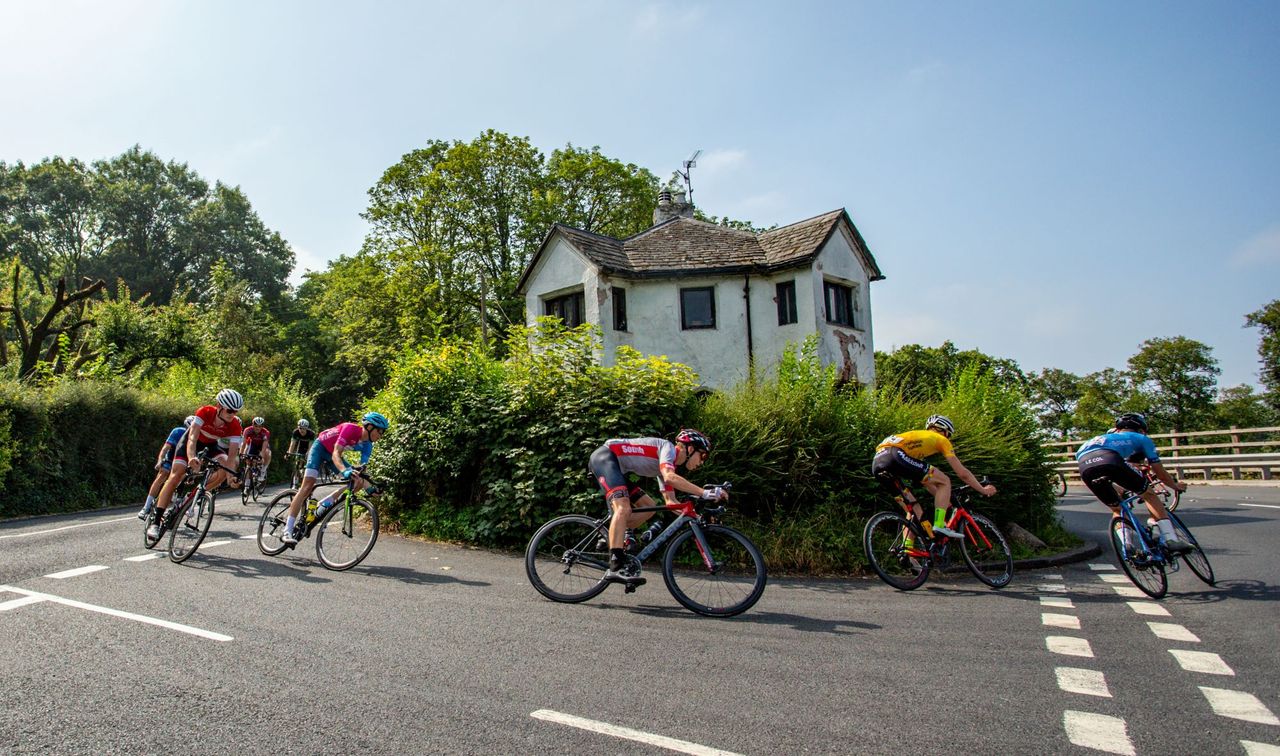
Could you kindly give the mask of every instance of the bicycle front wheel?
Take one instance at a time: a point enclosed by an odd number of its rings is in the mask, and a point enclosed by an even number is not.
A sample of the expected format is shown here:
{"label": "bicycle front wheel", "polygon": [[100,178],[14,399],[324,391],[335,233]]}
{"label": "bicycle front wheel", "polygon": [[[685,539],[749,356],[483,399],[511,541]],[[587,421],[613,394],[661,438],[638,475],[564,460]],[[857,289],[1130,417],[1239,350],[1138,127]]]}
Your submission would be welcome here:
{"label": "bicycle front wheel", "polygon": [[1153,555],[1145,550],[1143,538],[1126,518],[1113,518],[1110,528],[1112,545],[1122,568],[1131,581],[1144,593],[1155,599],[1163,598],[1167,591],[1167,577],[1163,562],[1153,559]]}
{"label": "bicycle front wheel", "polygon": [[177,513],[171,531],[169,545],[169,558],[175,563],[181,563],[194,554],[206,536],[211,525],[214,513],[214,498],[210,493],[201,491]]}
{"label": "bicycle front wheel", "polygon": [[1175,489],[1170,489],[1170,492],[1164,503],[1167,511],[1171,513],[1176,510],[1180,502],[1182,492]]}
{"label": "bicycle front wheel", "polygon": [[242,506],[247,506],[253,497],[252,484],[248,479],[241,479],[241,485],[240,490],[241,492]]}
{"label": "bicycle front wheel", "polygon": [[1059,498],[1065,497],[1067,490],[1067,482],[1065,476],[1062,472],[1055,472],[1051,478],[1051,484],[1055,495]]}
{"label": "bicycle front wheel", "polygon": [[988,586],[998,589],[1008,585],[1013,575],[1013,560],[1011,550],[1003,534],[988,517],[974,512],[969,512],[972,523],[962,520],[966,537],[961,542],[961,550],[966,564],[973,575]]}
{"label": "bicycle front wheel", "polygon": [[[863,543],[868,562],[879,577],[894,588],[905,591],[914,590],[926,581],[932,566],[932,560],[927,554],[926,539],[919,527],[902,516],[892,512],[880,512],[871,517],[864,528]],[[910,549],[906,544],[907,537],[913,541]]]}
{"label": "bicycle front wheel", "polygon": [[[663,575],[668,589],[680,604],[698,614],[716,617],[728,617],[742,613],[755,604],[763,593],[767,579],[765,562],[757,547],[742,533],[727,526],[711,524],[702,525],[692,524],[675,537],[665,553],[663,561]],[[706,545],[699,542],[694,527],[701,531]]]}
{"label": "bicycle front wheel", "polygon": [[316,551],[319,561],[328,569],[338,571],[347,570],[357,565],[370,553],[376,542],[379,528],[377,510],[370,502],[360,497],[350,496],[345,503],[341,501],[332,505],[315,527],[316,535]]}
{"label": "bicycle front wheel", "polygon": [[1215,585],[1215,578],[1213,570],[1205,553],[1187,527],[1177,516],[1170,512],[1169,516],[1177,538],[1193,545],[1193,551],[1180,556],[1196,575],[1205,583],[1209,585]]}
{"label": "bicycle front wheel", "polygon": [[583,515],[566,515],[549,521],[536,531],[526,548],[525,563],[528,579],[535,589],[544,596],[556,602],[575,603],[585,601],[601,593],[609,585],[601,579],[609,563],[608,525]]}
{"label": "bicycle front wheel", "polygon": [[276,496],[265,508],[258,526],[256,541],[259,549],[264,555],[273,556],[279,554],[287,548],[281,539],[285,533],[288,513],[293,497],[297,492],[291,489]]}

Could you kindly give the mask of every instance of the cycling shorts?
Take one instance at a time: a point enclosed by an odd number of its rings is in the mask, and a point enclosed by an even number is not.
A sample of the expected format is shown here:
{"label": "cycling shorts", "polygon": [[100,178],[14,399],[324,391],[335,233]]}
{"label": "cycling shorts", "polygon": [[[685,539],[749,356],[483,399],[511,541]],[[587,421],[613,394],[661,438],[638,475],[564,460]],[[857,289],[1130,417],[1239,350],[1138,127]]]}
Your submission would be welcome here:
{"label": "cycling shorts", "polygon": [[304,478],[318,478],[322,473],[337,474],[338,470],[332,461],[332,453],[324,448],[323,444],[317,443],[312,446],[308,456],[307,463],[304,472]]}
{"label": "cycling shorts", "polygon": [[592,454],[589,461],[589,468],[593,477],[602,488],[607,504],[624,493],[634,502],[647,494],[637,485],[627,480],[616,456],[608,445],[603,445]]}
{"label": "cycling shorts", "polygon": [[1127,462],[1118,452],[1104,448],[1087,451],[1078,462],[1078,470],[1082,480],[1092,493],[1101,501],[1109,506],[1116,506],[1120,500],[1120,495],[1112,484],[1118,485],[1125,490],[1137,494],[1143,493],[1148,488],[1148,481],[1145,475]]}
{"label": "cycling shorts", "polygon": [[[203,453],[207,458],[222,461],[229,455],[217,441],[197,441],[196,448],[197,455]],[[184,465],[188,465],[186,438],[184,437],[175,448],[172,463],[180,462]]]}
{"label": "cycling shorts", "polygon": [[160,469],[167,471],[171,471],[172,463],[174,458],[176,447],[170,446],[165,452],[160,462]]}
{"label": "cycling shorts", "polygon": [[901,492],[900,480],[905,480],[913,484],[919,484],[930,471],[930,465],[907,454],[902,450],[895,447],[885,447],[875,454],[871,468],[873,475],[884,488],[895,495]]}

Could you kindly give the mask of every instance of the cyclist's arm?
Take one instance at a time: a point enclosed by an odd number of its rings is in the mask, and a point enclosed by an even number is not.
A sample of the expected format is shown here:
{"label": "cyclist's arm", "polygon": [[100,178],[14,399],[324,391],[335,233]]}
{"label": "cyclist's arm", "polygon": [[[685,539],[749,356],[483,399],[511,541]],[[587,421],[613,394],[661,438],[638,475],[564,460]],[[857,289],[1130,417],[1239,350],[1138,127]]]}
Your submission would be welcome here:
{"label": "cyclist's arm", "polygon": [[1149,462],[1148,466],[1151,472],[1162,482],[1166,485],[1181,492],[1187,489],[1186,484],[1175,480],[1160,462]]}
{"label": "cyclist's arm", "polygon": [[333,463],[339,474],[348,467],[346,462],[342,455],[346,448],[339,440],[335,445],[331,457]]}
{"label": "cyclist's arm", "polygon": [[[693,483],[678,474],[674,468],[664,467],[660,470],[661,481],[665,484],[663,495],[668,503],[676,503],[674,489],[692,495],[701,496],[705,488]],[[725,491],[723,495],[726,499],[729,493]]]}
{"label": "cyclist's arm", "polygon": [[198,469],[200,462],[197,453],[197,445],[203,423],[198,418],[192,425],[190,430],[187,435],[186,449],[187,453],[188,466],[192,468]]}
{"label": "cyclist's arm", "polygon": [[157,465],[162,464],[163,460],[173,446],[173,445],[166,441],[162,446],[157,457]]}
{"label": "cyclist's arm", "polygon": [[960,479],[974,489],[986,496],[990,496],[997,492],[995,487],[981,484],[976,478],[961,462],[955,455],[946,455],[945,458],[952,469]]}
{"label": "cyclist's arm", "polygon": [[228,447],[228,462],[227,467],[234,469],[238,469],[240,442],[239,440],[233,440]]}

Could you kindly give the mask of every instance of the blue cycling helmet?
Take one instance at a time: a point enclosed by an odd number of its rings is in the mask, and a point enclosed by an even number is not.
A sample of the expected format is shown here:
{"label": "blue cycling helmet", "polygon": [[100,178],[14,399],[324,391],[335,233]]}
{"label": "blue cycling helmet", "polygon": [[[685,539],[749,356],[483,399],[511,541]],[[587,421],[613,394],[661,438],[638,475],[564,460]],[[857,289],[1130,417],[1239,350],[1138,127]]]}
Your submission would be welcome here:
{"label": "blue cycling helmet", "polygon": [[362,423],[370,425],[378,429],[385,431],[389,428],[389,421],[385,416],[380,413],[371,411],[364,414],[362,418]]}

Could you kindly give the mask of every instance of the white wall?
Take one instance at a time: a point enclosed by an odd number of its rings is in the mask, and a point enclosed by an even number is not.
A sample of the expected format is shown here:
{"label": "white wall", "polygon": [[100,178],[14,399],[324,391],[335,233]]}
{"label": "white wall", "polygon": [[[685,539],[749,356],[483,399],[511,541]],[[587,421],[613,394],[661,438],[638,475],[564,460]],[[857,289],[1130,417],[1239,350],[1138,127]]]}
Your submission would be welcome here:
{"label": "white wall", "polygon": [[[853,247],[853,240],[839,229],[824,246],[815,260],[810,280],[813,315],[812,325],[821,336],[819,353],[824,362],[835,365],[838,370],[849,370],[846,376],[868,385],[874,383],[874,351],[869,290],[869,277]],[[825,316],[824,284],[825,280],[854,286],[857,311],[855,322],[858,328],[849,328],[828,323]]]}
{"label": "white wall", "polygon": [[526,297],[526,323],[532,326],[537,318],[544,314],[543,300],[578,290],[584,291],[586,322],[600,323],[600,302],[589,294],[595,290],[598,277],[596,268],[561,237],[557,237],[541,257],[528,279]]}

